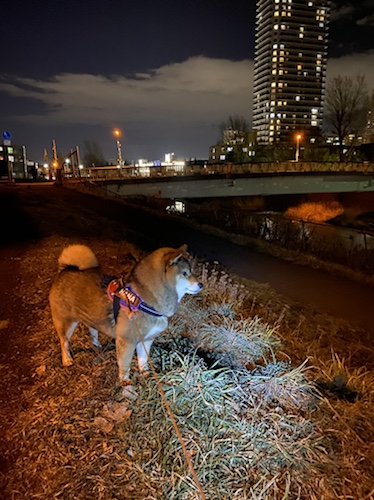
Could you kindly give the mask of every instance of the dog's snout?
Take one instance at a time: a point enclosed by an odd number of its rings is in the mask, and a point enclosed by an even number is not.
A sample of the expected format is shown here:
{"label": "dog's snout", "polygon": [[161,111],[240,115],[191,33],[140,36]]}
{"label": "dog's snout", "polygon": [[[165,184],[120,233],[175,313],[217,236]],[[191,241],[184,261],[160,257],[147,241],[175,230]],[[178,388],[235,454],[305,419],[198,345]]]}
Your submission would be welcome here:
{"label": "dog's snout", "polygon": [[198,286],[200,290],[203,288],[203,283],[199,282],[198,282]]}

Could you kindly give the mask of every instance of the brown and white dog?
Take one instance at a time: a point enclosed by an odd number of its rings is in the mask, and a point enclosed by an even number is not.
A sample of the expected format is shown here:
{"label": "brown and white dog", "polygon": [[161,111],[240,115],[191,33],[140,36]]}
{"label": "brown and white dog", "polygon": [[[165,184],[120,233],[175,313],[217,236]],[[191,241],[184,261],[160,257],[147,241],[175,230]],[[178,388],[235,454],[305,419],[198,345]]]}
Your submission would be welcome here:
{"label": "brown and white dog", "polygon": [[[63,365],[68,366],[73,362],[69,347],[69,341],[79,322],[86,325],[89,329],[94,347],[100,347],[98,331],[115,338],[120,381],[125,381],[130,379],[130,368],[133,355],[136,349],[139,370],[144,371],[148,369],[148,355],[154,339],[168,327],[168,318],[174,314],[180,301],[185,294],[197,294],[204,286],[191,274],[191,266],[186,254],[187,246],[183,245],[179,249],[161,248],[148,255],[135,266],[125,286],[120,279],[112,279],[108,286],[104,285],[104,277],[100,272],[98,262],[92,250],[84,245],[70,245],[63,250],[58,260],[59,272],[51,287],[49,298],[53,322],[60,339]],[[116,317],[116,303],[120,306]]]}

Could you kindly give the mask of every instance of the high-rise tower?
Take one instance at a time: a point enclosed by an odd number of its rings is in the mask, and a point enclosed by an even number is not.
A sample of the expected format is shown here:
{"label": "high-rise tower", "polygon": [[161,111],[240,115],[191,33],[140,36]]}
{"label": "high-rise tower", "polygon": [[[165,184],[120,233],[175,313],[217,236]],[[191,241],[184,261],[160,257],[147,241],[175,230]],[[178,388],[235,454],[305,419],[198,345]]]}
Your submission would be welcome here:
{"label": "high-rise tower", "polygon": [[329,21],[329,0],[257,0],[254,79],[253,128],[257,130],[257,137],[260,144],[275,144],[295,141],[295,135],[303,135],[303,143],[318,136],[321,128],[326,69],[328,25]]}

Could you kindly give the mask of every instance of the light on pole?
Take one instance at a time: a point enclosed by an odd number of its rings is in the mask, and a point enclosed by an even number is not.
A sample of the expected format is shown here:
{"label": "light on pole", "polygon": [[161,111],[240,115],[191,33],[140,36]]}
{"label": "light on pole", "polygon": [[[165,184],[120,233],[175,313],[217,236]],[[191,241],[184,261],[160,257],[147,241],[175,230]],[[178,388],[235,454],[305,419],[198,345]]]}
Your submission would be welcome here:
{"label": "light on pole", "polygon": [[123,163],[122,157],[121,144],[120,140],[121,132],[119,129],[114,129],[114,136],[116,137],[117,155],[117,159],[118,167],[122,167]]}
{"label": "light on pole", "polygon": [[300,146],[301,134],[297,134],[299,135],[296,135],[296,146],[295,157],[295,161],[297,161],[299,160],[300,152]]}

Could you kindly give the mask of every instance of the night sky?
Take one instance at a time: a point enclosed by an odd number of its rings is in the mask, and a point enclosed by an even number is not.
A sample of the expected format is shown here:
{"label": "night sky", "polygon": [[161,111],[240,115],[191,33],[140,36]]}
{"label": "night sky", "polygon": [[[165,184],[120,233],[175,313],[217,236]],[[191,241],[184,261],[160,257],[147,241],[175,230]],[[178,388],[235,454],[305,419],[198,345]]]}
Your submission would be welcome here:
{"label": "night sky", "polygon": [[[182,158],[208,157],[208,148],[219,139],[219,124],[231,115],[243,115],[251,125],[255,14],[255,1],[235,0],[90,0],[24,0],[11,0],[1,7],[0,30],[2,44],[0,78],[0,130],[12,132],[13,144],[26,144],[29,159],[42,161],[44,147],[51,151],[51,141],[55,138],[60,154],[66,154],[78,144],[83,149],[84,140],[96,141],[107,158],[116,158],[115,141],[112,131],[116,127],[121,128],[124,157],[130,161],[139,158],[158,159],[169,151]],[[333,2],[329,42],[328,78],[337,74],[365,74],[370,93],[374,88],[374,0]]]}

